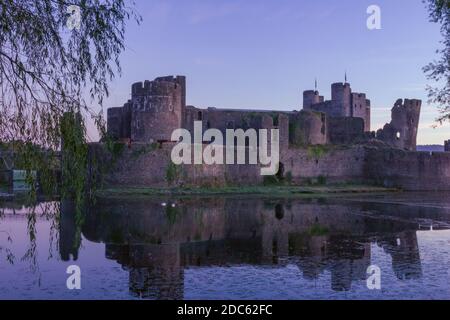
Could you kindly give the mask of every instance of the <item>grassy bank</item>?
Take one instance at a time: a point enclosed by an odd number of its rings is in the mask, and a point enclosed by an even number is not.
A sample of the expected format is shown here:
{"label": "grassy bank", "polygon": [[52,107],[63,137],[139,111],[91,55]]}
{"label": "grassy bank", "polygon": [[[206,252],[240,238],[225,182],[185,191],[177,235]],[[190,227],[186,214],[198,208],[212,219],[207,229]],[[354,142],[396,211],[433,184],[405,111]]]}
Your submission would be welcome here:
{"label": "grassy bank", "polygon": [[97,196],[104,198],[112,198],[134,196],[176,196],[204,196],[227,195],[238,195],[236,196],[249,195],[271,196],[280,197],[309,197],[332,196],[355,194],[379,193],[392,192],[397,192],[397,189],[391,189],[373,186],[361,185],[336,185],[334,186],[246,186],[230,187],[204,188],[200,187],[196,188],[144,188],[140,187],[132,188],[110,188],[97,191]]}

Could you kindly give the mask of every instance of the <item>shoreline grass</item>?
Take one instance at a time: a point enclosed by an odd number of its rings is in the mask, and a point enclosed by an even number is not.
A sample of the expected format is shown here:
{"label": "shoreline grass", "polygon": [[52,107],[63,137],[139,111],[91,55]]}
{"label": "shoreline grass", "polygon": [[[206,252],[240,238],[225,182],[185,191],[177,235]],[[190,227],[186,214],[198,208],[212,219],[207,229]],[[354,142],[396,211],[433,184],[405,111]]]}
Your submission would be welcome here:
{"label": "shoreline grass", "polygon": [[148,188],[144,187],[108,188],[97,190],[96,196],[102,198],[133,197],[179,196],[202,196],[206,197],[211,196],[259,196],[282,197],[315,197],[334,196],[354,194],[382,193],[393,192],[399,192],[399,189],[388,188],[366,185],[329,185],[325,186],[242,186],[212,187],[208,188],[204,187],[180,188]]}

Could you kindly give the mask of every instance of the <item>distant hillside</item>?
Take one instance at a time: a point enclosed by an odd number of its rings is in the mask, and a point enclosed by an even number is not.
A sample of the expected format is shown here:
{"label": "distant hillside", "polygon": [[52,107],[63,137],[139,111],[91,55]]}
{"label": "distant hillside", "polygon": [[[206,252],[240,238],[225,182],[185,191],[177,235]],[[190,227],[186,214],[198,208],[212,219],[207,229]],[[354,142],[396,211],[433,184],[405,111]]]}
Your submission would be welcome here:
{"label": "distant hillside", "polygon": [[444,146],[442,145],[418,145],[417,147],[417,151],[437,152],[443,152],[444,150]]}

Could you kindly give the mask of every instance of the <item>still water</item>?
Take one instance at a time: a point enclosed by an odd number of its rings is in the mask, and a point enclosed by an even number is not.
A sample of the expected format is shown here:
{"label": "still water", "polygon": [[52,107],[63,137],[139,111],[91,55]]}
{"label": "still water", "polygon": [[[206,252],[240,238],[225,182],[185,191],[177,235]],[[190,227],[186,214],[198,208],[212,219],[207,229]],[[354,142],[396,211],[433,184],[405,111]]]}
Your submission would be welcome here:
{"label": "still water", "polygon": [[[0,299],[417,299],[450,299],[450,194],[405,194],[319,199],[285,199],[242,197],[139,199],[105,199],[86,209],[82,218],[76,215],[72,204],[54,202],[40,203],[33,210],[18,202],[1,202],[0,218]],[[68,290],[66,268],[75,264],[81,268],[81,290]],[[381,271],[381,290],[369,290],[367,286],[367,267],[377,265]]]}

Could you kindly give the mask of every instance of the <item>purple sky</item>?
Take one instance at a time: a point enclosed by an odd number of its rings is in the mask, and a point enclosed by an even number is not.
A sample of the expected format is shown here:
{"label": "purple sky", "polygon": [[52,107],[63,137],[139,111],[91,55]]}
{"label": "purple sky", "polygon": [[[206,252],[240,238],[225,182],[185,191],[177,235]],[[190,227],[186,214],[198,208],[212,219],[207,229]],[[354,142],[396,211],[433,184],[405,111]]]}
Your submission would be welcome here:
{"label": "purple sky", "polygon": [[[378,129],[390,120],[390,109],[397,98],[418,98],[424,100],[418,140],[419,144],[443,144],[444,139],[450,139],[450,126],[446,125],[435,129],[430,128],[438,114],[435,107],[428,105],[425,88],[427,81],[421,68],[434,59],[441,38],[438,25],[429,22],[427,12],[422,0],[316,0],[136,0],[137,7],[144,20],[140,26],[130,23],[126,36],[127,49],[122,56],[123,75],[112,83],[110,96],[106,101],[104,108],[120,106],[129,98],[131,83],[166,75],[187,75],[187,103],[199,107],[212,107],[286,110],[301,109],[301,91],[314,88],[314,77],[318,79],[319,90],[329,100],[331,83],[344,80],[345,69],[354,91],[367,93],[372,102],[372,130]],[[367,7],[372,4],[380,5],[382,29],[369,31],[366,26]],[[91,141],[98,138],[93,126],[89,126],[89,134]]]}

